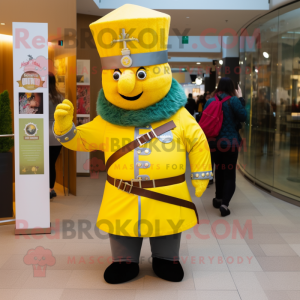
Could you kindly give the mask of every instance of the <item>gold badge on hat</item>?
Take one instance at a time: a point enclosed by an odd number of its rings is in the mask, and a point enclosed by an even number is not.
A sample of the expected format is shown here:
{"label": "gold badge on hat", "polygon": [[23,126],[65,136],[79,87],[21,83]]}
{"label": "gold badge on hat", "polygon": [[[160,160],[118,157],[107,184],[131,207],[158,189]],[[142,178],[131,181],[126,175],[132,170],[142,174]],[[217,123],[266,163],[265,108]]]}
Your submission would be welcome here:
{"label": "gold badge on hat", "polygon": [[121,59],[121,64],[125,67],[130,67],[132,64],[132,59],[130,56],[130,49],[127,48],[127,42],[135,41],[139,42],[138,39],[133,37],[129,38],[129,34],[127,34],[125,33],[125,29],[122,29],[122,32],[120,36],[119,35],[120,39],[111,41],[111,45],[118,42],[123,42],[123,47],[124,47],[121,51],[123,56]]}

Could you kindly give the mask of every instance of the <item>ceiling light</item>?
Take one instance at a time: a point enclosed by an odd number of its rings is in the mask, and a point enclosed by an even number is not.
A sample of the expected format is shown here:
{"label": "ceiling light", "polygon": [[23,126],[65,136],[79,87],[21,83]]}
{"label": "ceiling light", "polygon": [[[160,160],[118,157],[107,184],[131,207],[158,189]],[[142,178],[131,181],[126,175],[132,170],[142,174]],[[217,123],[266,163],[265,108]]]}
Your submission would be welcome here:
{"label": "ceiling light", "polygon": [[0,23],[1,25],[5,25],[5,23]]}
{"label": "ceiling light", "polygon": [[201,85],[202,83],[202,78],[196,78],[195,83],[196,81],[196,85]]}
{"label": "ceiling light", "polygon": [[198,64],[202,64],[199,62],[195,63]]}
{"label": "ceiling light", "polygon": [[190,17],[185,17],[188,18]]}
{"label": "ceiling light", "polygon": [[258,69],[255,69],[255,72],[258,73]]}
{"label": "ceiling light", "polygon": [[263,52],[263,56],[266,58],[269,58],[269,54],[267,52]]}
{"label": "ceiling light", "polygon": [[222,65],[223,65],[223,60],[219,60],[219,64]]}

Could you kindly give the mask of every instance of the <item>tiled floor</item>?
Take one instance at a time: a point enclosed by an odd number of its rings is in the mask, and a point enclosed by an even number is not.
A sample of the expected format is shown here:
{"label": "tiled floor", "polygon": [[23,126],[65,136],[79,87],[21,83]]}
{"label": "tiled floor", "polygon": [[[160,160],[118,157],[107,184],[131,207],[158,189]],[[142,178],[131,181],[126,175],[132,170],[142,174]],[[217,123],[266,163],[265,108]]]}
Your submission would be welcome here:
{"label": "tiled floor", "polygon": [[[181,260],[185,273],[184,281],[177,283],[167,282],[155,277],[148,259],[151,254],[148,239],[144,240],[141,256],[140,273],[137,279],[127,283],[113,286],[106,283],[103,278],[103,272],[110,263],[110,249],[109,240],[94,229],[104,187],[105,174],[100,174],[99,179],[78,178],[78,196],[64,197],[60,194],[51,204],[51,221],[54,228],[51,235],[29,236],[15,237],[13,233],[14,226],[0,226],[0,299],[44,300],[119,299],[125,300],[136,299],[167,299],[248,300],[295,300],[300,298],[300,208],[274,198],[251,185],[238,172],[237,189],[230,206],[232,214],[225,218],[220,218],[219,211],[213,208],[211,203],[214,193],[214,187],[209,187],[201,199],[193,198],[197,206],[200,218],[204,223],[182,234]],[[51,250],[56,262],[53,266],[47,266],[45,277],[34,277],[33,266],[25,264],[23,260],[28,250],[36,248],[38,245]],[[90,225],[91,229],[86,230],[86,235],[80,229]],[[194,193],[192,186],[189,182],[190,193]]]}

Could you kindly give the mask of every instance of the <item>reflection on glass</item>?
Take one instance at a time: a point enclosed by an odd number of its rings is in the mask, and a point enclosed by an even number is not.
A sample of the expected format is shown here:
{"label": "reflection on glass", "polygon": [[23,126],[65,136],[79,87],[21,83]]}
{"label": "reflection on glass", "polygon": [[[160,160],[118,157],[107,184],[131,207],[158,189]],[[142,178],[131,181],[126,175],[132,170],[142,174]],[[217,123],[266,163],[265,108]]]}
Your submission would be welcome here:
{"label": "reflection on glass", "polygon": [[300,112],[300,3],[294,4],[277,10],[252,23],[247,29],[248,34],[250,38],[241,39],[241,52],[240,59],[243,63],[241,67],[241,80],[244,91],[248,116],[247,120],[241,132],[244,142],[239,158],[240,164],[244,167],[245,171],[260,181],[280,191],[296,196],[300,196],[300,119],[296,113]]}

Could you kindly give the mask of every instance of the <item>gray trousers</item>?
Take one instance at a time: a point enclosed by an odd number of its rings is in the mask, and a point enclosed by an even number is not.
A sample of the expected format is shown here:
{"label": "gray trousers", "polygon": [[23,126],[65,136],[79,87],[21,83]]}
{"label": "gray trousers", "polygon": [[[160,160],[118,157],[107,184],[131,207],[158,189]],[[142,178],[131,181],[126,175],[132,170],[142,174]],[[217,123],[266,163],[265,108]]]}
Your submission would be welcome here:
{"label": "gray trousers", "polygon": [[[122,261],[139,263],[141,247],[142,247],[143,238],[137,237],[128,237],[109,234],[112,254],[113,262],[120,262]],[[150,237],[150,241],[152,256],[163,259],[173,261],[179,261],[179,251],[180,245],[181,233],[171,235],[155,237]],[[146,261],[150,258],[145,258]]]}

